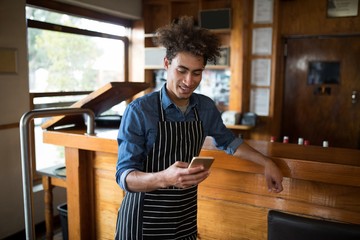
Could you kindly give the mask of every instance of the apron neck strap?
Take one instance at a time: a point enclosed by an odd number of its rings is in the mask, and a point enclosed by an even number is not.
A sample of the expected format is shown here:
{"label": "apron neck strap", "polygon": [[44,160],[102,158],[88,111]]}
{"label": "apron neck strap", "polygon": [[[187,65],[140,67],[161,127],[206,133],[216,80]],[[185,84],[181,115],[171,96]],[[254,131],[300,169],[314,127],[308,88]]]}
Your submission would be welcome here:
{"label": "apron neck strap", "polygon": [[[159,120],[160,121],[164,122],[165,120],[165,114],[162,104],[162,90],[160,90],[159,94],[158,103],[160,111]],[[196,121],[200,121],[199,120],[198,112],[195,106],[191,108],[195,111],[194,112]]]}

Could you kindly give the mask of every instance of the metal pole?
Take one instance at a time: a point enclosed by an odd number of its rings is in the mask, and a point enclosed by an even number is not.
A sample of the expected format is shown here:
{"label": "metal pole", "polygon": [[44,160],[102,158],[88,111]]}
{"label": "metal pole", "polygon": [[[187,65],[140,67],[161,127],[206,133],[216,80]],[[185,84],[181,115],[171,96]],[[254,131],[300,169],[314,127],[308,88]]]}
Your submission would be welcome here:
{"label": "metal pole", "polygon": [[20,122],[20,138],[21,150],[22,172],[23,191],[24,203],[24,211],[25,223],[26,239],[28,240],[32,239],[35,240],[35,233],[33,217],[33,196],[32,171],[32,167],[30,159],[29,136],[29,125],[31,121],[35,118],[50,117],[64,115],[77,115],[82,114],[87,117],[87,134],[92,135],[94,134],[94,124],[95,116],[92,110],[88,109],[78,108],[63,108],[59,109],[48,109],[34,110],[26,113],[21,117]]}

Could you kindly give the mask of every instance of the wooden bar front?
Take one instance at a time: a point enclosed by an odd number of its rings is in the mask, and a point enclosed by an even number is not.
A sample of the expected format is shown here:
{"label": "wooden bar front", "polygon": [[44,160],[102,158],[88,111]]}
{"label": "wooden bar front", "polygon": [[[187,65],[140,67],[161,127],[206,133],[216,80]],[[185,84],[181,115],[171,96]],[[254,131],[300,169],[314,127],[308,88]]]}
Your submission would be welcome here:
{"label": "wooden bar front", "polygon": [[[262,172],[262,167],[247,161],[241,160],[228,155],[224,152],[214,149],[207,140],[200,155],[215,156],[215,161],[209,178],[200,184],[198,196],[198,222],[200,239],[267,239],[267,214],[270,209],[316,218],[355,224],[360,224],[360,151],[351,149],[327,148],[312,146],[300,146],[293,144],[271,143],[260,141],[248,141],[248,143],[262,153],[271,157],[281,168],[285,176],[284,181],[284,192],[277,194],[268,192]],[[117,130],[97,131],[96,136],[89,136],[80,131],[44,131],[44,142],[57,145],[64,146],[66,154],[68,215],[69,235],[70,239],[113,239],[118,209],[125,194],[115,182],[115,168],[117,160],[117,144],[116,140]]]}

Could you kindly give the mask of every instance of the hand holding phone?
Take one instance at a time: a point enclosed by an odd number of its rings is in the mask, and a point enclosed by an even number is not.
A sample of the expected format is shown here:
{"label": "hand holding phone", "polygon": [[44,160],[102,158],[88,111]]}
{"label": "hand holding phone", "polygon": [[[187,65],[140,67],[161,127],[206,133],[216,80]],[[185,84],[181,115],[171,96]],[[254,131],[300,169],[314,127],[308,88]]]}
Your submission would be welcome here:
{"label": "hand holding phone", "polygon": [[188,167],[189,168],[190,168],[202,165],[204,166],[205,170],[208,170],[211,166],[214,160],[214,157],[193,157],[192,161],[191,162]]}

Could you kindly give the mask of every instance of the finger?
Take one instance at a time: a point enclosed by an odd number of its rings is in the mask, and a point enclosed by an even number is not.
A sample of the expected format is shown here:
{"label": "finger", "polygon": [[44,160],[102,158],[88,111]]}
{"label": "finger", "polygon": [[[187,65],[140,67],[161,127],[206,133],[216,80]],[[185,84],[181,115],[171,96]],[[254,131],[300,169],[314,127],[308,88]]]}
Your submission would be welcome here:
{"label": "finger", "polygon": [[276,192],[278,187],[275,180],[274,182],[270,176],[267,180],[268,191],[271,192],[273,191]]}
{"label": "finger", "polygon": [[277,193],[281,192],[283,190],[283,186],[282,185],[280,181],[280,183],[276,182],[274,182],[274,184],[273,191]]}
{"label": "finger", "polygon": [[199,166],[188,168],[189,171],[187,172],[190,174],[196,174],[205,170],[206,169],[202,166],[204,165],[199,165]]}
{"label": "finger", "polygon": [[267,188],[268,186],[268,191],[271,192],[273,188],[273,183],[271,178],[267,176],[266,178]]}
{"label": "finger", "polygon": [[173,164],[177,167],[183,168],[187,168],[189,164],[190,163],[178,161]]}
{"label": "finger", "polygon": [[278,184],[277,185],[277,192],[279,192],[283,191],[283,187],[281,183],[280,183]]}
{"label": "finger", "polygon": [[196,174],[192,174],[186,175],[181,177],[181,183],[185,185],[196,185],[203,181],[204,180],[209,176],[209,171],[202,171]]}

